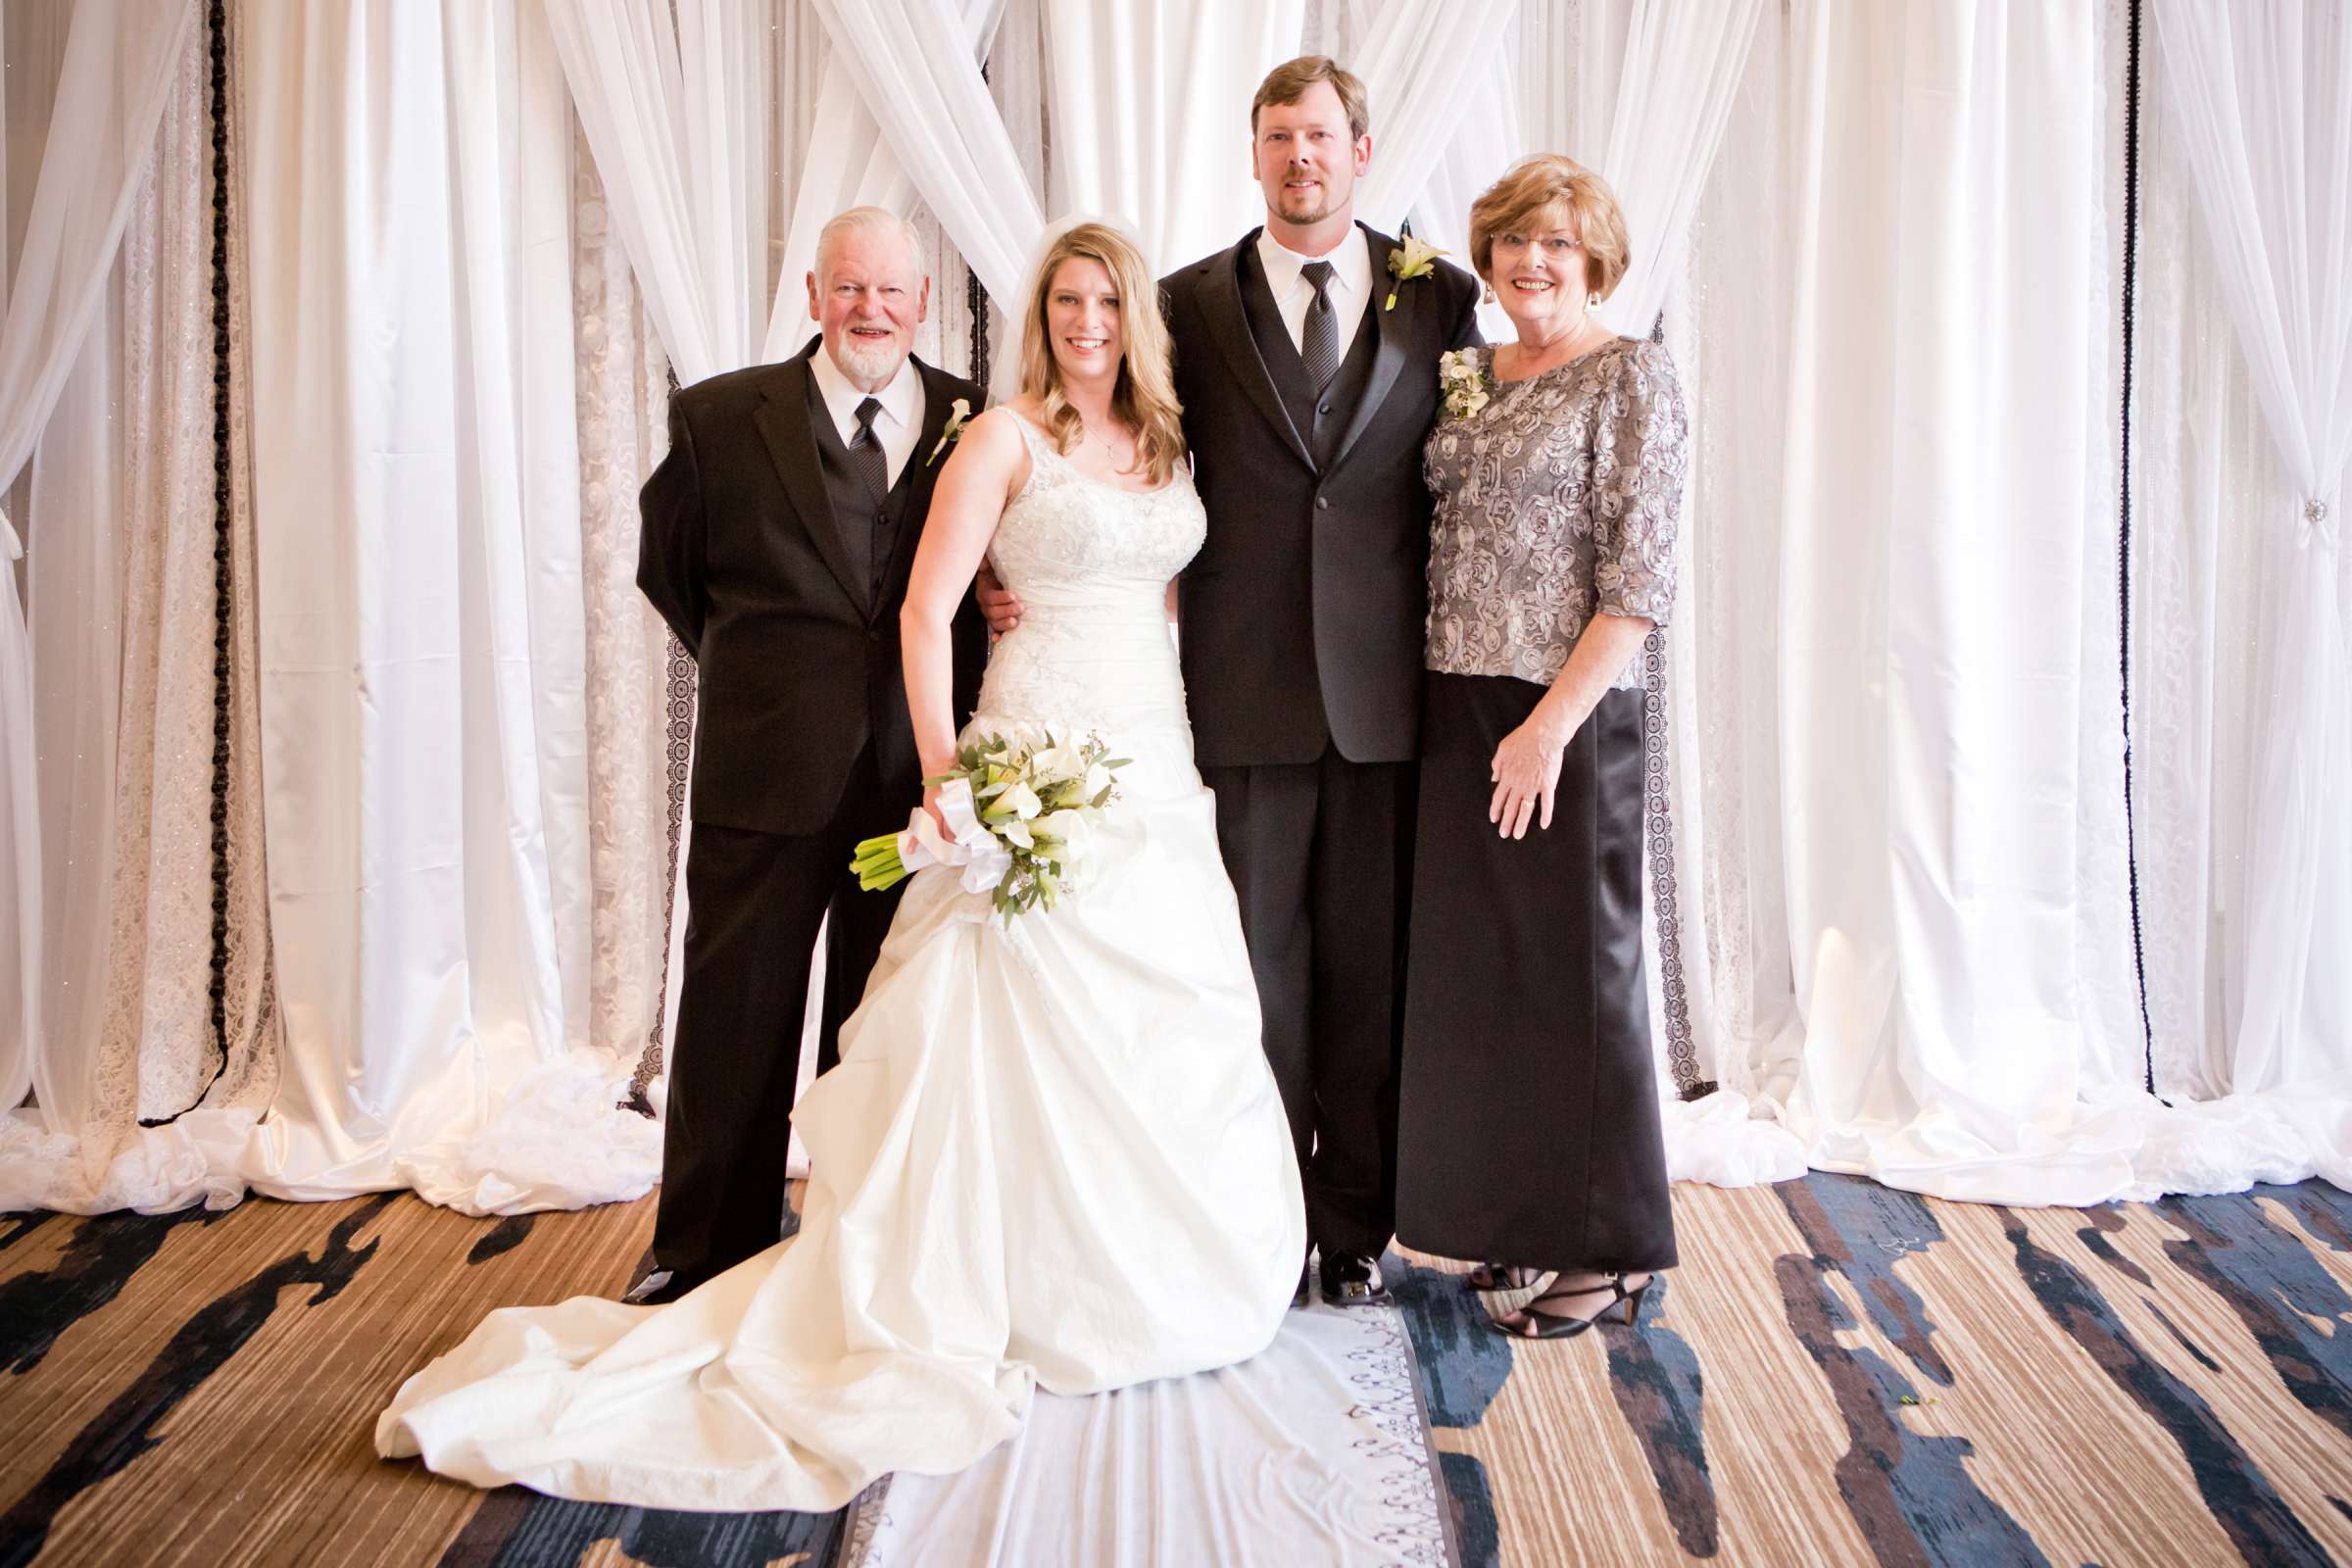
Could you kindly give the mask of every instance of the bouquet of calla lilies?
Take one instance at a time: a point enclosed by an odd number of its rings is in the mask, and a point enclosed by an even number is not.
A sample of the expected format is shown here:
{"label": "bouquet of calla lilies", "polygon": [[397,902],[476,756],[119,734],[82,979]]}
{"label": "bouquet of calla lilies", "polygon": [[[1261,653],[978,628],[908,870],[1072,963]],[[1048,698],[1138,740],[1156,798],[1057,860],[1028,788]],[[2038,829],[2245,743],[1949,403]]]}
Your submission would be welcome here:
{"label": "bouquet of calla lilies", "polygon": [[991,894],[993,906],[1008,925],[1014,915],[1040,907],[1050,910],[1072,890],[1085,870],[1103,808],[1118,796],[1113,774],[1131,760],[1108,756],[1108,747],[1096,735],[1077,745],[1064,744],[1048,731],[1043,744],[1020,746],[1003,735],[977,735],[959,750],[956,768],[923,781],[940,789],[939,806],[949,831],[918,806],[904,832],[867,839],[856,847],[853,866],[864,891],[884,890],[928,864],[958,867],[965,892]]}

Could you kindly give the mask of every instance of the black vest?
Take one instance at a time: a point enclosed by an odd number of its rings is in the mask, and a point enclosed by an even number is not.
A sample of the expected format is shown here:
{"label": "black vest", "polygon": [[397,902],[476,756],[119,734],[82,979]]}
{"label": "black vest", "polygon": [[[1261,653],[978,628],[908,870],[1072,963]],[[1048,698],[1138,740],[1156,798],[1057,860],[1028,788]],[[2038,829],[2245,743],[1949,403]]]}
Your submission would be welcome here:
{"label": "black vest", "polygon": [[[1247,320],[1274,386],[1292,421],[1319,467],[1327,467],[1367,387],[1378,347],[1379,326],[1373,313],[1380,308],[1378,300],[1371,301],[1332,380],[1318,399],[1310,386],[1299,351],[1293,342],[1274,300],[1254,244],[1242,250],[1240,285]],[[1360,234],[1352,231],[1345,244],[1363,244]]]}
{"label": "black vest", "polygon": [[808,371],[807,406],[830,507],[854,574],[867,585],[860,609],[871,614],[896,549],[914,470],[924,458],[921,452],[912,452],[887,496],[876,496],[865,476],[852,461],[813,371]]}

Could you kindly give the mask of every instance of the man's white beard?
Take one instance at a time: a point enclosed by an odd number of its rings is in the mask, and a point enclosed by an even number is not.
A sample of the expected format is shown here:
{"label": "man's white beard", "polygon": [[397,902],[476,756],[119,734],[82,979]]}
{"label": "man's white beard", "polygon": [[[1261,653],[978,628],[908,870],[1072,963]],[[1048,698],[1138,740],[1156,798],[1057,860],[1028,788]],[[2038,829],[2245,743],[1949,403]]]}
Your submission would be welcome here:
{"label": "man's white beard", "polygon": [[845,335],[841,344],[839,359],[843,370],[853,377],[879,385],[894,377],[906,356],[896,342],[870,347],[863,346]]}

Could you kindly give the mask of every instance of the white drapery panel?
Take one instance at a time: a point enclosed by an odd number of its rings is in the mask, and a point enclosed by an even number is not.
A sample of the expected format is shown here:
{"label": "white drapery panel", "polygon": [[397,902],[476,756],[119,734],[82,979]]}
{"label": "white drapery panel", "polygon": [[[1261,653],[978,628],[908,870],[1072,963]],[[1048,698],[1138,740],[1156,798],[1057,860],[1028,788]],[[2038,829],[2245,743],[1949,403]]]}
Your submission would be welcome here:
{"label": "white drapery panel", "polygon": [[[858,206],[874,205],[911,217],[917,190],[859,95],[856,80],[841,58],[829,53],[817,87],[808,149],[801,166],[761,357],[770,363],[794,354],[813,330],[807,315],[805,279],[813,270],[817,237],[831,216]],[[960,21],[976,61],[985,61],[1004,14],[1006,0],[959,0]],[[934,312],[944,308],[941,278],[934,277]]]}
{"label": "white drapery panel", "polygon": [[1674,0],[1633,0],[1624,23],[1625,41],[1607,141],[1592,151],[1597,168],[1618,195],[1633,241],[1631,265],[1600,314],[1620,333],[1645,338],[1674,281],[1683,275],[1691,220],[1706,185],[1746,64],[1764,0],[1724,0],[1696,6]]}
{"label": "white drapery panel", "polygon": [[1262,219],[1263,197],[1250,177],[1249,105],[1265,73],[1298,53],[1305,0],[1143,0],[1108,8],[1087,0],[1054,0],[1047,10],[1054,166],[1054,206],[1057,212],[1111,215],[1131,222],[1155,272],[1164,272],[1233,243]]}
{"label": "white drapery panel", "polygon": [[2083,1011],[2079,905],[2120,890],[2082,886],[2075,854],[2084,676],[2082,657],[2089,433],[2100,416],[2086,366],[2095,284],[2089,222],[2096,177],[2093,14],[1959,3],[1898,10],[1800,4],[1792,20],[1800,164],[1790,195],[1796,263],[1781,563],[1780,745],[1788,921],[1805,1042],[1788,1116],[1814,1163],[1954,1199],[2093,1203],[2129,1187],[2135,1137],[2123,1117],[2092,1112],[2082,1102],[2087,1034],[2127,1024]]}
{"label": "white drapery panel", "polygon": [[[75,353],[103,297],[137,184],[151,157],[155,133],[196,14],[193,0],[79,0],[73,15],[21,249],[9,273],[6,318],[0,324],[0,492],[22,471],[74,368]],[[12,568],[24,549],[13,525],[0,515],[0,559],[11,564],[10,578],[0,588],[0,929],[14,971],[0,981],[0,1109],[16,1106],[32,1087],[46,1108],[55,1095],[75,1098],[70,1073],[45,1066],[42,856],[32,700],[32,643]]]}
{"label": "white drapery panel", "polygon": [[575,882],[550,863],[551,846],[582,844],[580,584],[568,243],[569,122],[554,49],[532,9],[397,7],[358,14],[329,0],[276,0],[252,7],[243,55],[250,154],[256,511],[261,547],[263,722],[271,902],[287,1038],[280,1094],[247,1156],[247,1178],[272,1196],[317,1197],[397,1186],[472,1212],[514,1212],[640,1195],[659,1165],[653,1124],[611,1108],[619,1089],[612,1062],[567,1053],[587,980]]}
{"label": "white drapery panel", "polygon": [[845,66],[900,167],[994,301],[1016,299],[1030,247],[1045,227],[1045,217],[988,90],[968,41],[986,28],[967,32],[955,0],[814,0],[833,44],[833,60]]}
{"label": "white drapery panel", "polygon": [[[1356,213],[1365,222],[1392,233],[1423,198],[1472,106],[1494,73],[1520,0],[1386,0],[1346,64],[1363,80],[1371,108],[1374,155],[1368,172],[1357,188]],[[1466,207],[1459,221],[1466,236]]]}
{"label": "white drapery panel", "polygon": [[2223,943],[2227,997],[2223,1048],[2188,1087],[2224,1098],[2156,1120],[2150,1136],[2180,1167],[2169,1179],[2199,1187],[2244,1179],[2222,1151],[2265,1146],[2296,1175],[2314,1167],[2341,1185],[2352,1179],[2352,971],[2341,961],[2352,936],[2352,684],[2346,670],[2342,539],[2346,462],[2352,455],[2352,23],[2339,7],[2291,1],[2231,7],[2163,1],[2152,8],[2163,113],[2202,219],[2196,226],[2292,497],[2279,514],[2239,517],[2222,549],[2250,552],[2265,564],[2241,906]]}

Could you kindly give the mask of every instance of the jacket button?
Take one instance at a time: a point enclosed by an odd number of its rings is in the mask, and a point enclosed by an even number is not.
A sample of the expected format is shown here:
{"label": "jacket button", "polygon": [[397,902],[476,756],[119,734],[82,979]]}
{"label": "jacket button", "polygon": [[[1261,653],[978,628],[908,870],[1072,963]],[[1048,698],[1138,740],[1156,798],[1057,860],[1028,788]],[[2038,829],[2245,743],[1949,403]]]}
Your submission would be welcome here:
{"label": "jacket button", "polygon": [[1318,510],[1328,510],[1329,502],[1327,497],[1319,496],[1316,499],[1316,506]]}
{"label": "jacket button", "polygon": [[1333,412],[1332,405],[1328,403],[1319,405],[1318,414],[1322,416],[1328,416]]}
{"label": "jacket button", "polygon": [[878,643],[882,640],[882,633],[880,627],[869,627],[868,636],[869,642]]}

